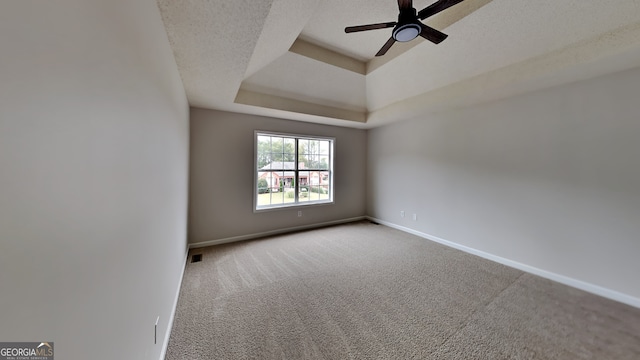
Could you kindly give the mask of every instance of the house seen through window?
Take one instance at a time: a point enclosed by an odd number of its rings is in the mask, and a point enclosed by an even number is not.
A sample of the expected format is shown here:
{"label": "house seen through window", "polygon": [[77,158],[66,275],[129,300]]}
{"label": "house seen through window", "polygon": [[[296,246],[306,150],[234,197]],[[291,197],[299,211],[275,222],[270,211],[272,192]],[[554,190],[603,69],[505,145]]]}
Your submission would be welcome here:
{"label": "house seen through window", "polygon": [[256,132],[256,146],[255,201],[255,209],[259,210],[273,208],[333,202],[333,146],[334,140],[330,138]]}

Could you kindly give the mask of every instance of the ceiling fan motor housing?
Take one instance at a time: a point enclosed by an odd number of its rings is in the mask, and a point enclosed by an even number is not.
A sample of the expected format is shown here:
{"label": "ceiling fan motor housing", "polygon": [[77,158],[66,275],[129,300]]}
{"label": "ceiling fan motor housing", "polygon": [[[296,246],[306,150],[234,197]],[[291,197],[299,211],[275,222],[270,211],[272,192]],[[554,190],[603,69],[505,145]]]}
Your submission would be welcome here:
{"label": "ceiling fan motor housing", "polygon": [[393,30],[392,34],[394,39],[399,42],[406,42],[412,40],[417,37],[420,33],[422,29],[417,19],[417,13],[415,8],[405,8],[400,11],[397,24]]}

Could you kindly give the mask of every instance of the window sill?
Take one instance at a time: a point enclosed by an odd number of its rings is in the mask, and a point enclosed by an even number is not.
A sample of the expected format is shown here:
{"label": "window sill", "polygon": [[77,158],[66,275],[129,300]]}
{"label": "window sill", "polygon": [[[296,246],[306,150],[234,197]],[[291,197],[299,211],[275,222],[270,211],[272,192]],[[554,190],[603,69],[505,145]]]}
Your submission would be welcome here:
{"label": "window sill", "polygon": [[298,210],[302,208],[305,208],[319,206],[333,205],[335,201],[331,200],[331,201],[316,202],[308,203],[300,203],[293,205],[274,205],[257,208],[254,208],[253,212],[256,213],[281,210]]}

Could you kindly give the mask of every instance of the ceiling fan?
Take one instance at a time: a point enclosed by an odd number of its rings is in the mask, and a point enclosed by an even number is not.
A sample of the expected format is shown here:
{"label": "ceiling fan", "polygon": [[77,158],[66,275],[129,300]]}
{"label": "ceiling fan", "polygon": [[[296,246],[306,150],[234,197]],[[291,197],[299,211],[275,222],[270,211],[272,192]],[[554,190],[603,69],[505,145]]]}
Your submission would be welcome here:
{"label": "ceiling fan", "polygon": [[391,37],[378,52],[375,56],[381,56],[385,54],[396,41],[401,42],[406,42],[415,39],[418,35],[436,44],[438,44],[447,38],[447,35],[435,29],[423,24],[420,20],[423,20],[465,0],[440,0],[425,8],[417,12],[412,3],[412,0],[398,0],[399,13],[397,22],[390,22],[347,27],[344,32],[348,33],[364,31],[394,27]]}

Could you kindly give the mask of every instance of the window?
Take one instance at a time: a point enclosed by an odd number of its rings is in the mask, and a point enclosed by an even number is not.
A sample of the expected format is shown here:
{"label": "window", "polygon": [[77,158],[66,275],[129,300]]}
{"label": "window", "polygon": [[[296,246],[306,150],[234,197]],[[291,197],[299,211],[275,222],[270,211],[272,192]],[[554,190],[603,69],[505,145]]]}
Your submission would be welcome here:
{"label": "window", "polygon": [[255,131],[255,158],[256,168],[255,179],[254,210],[260,210],[314,204],[333,203],[333,149],[334,139],[308,136],[268,133]]}

